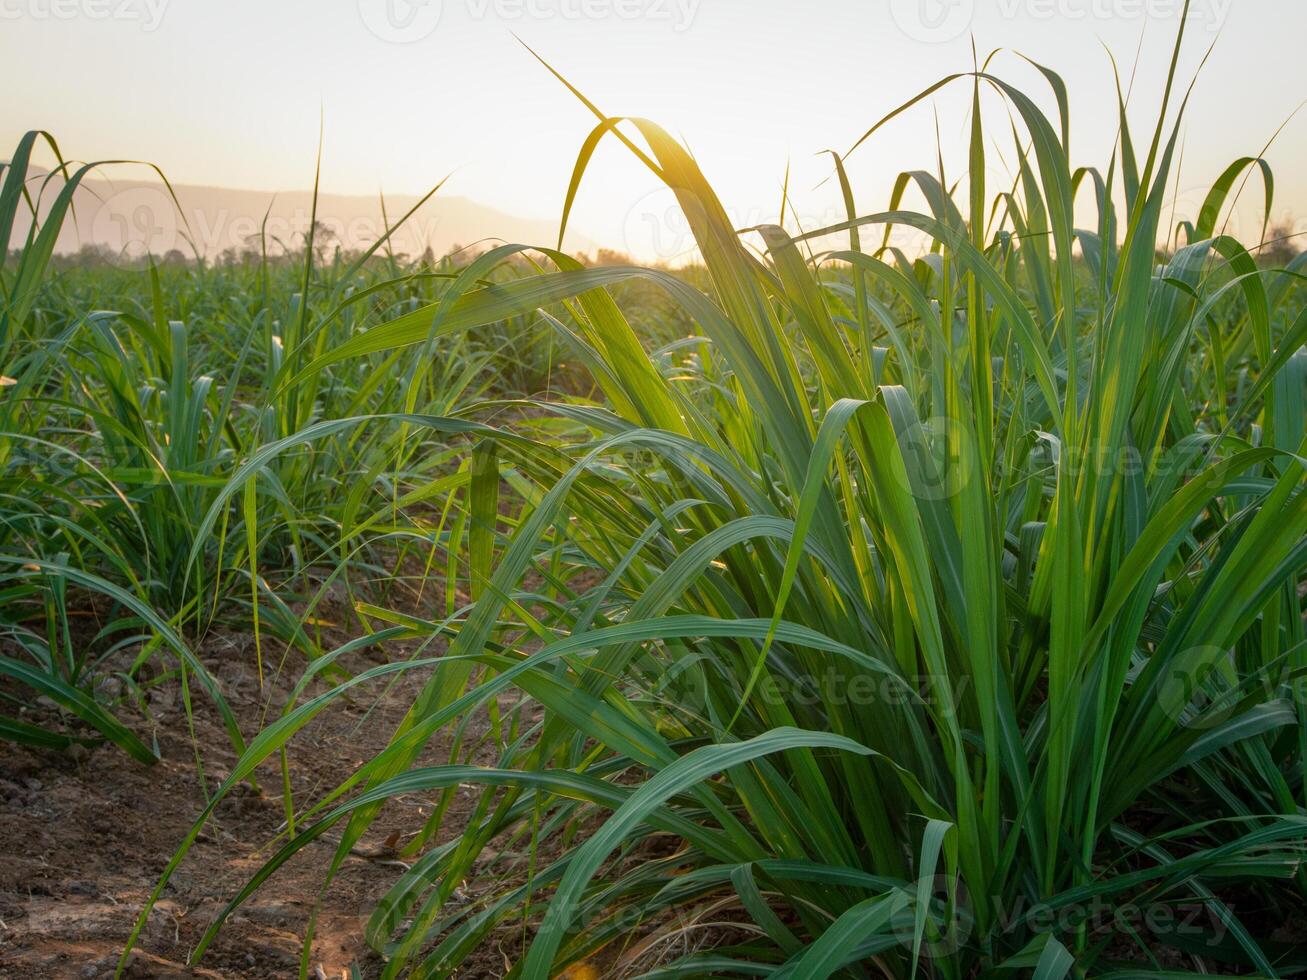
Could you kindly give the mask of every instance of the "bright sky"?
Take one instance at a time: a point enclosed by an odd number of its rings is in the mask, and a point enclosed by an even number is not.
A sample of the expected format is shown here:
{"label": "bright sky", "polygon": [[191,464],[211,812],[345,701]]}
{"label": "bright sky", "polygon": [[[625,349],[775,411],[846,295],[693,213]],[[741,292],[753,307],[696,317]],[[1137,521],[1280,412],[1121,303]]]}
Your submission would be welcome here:
{"label": "bright sky", "polygon": [[[806,222],[838,219],[824,148],[845,149],[880,115],[949,71],[969,69],[972,37],[982,54],[1002,45],[1058,69],[1071,87],[1075,163],[1105,165],[1116,130],[1109,49],[1128,75],[1143,38],[1132,109],[1137,128],[1151,122],[1183,0],[424,0],[0,0],[0,143],[10,148],[27,128],[49,128],[73,159],[129,157],[156,161],[173,181],[270,190],[310,187],[321,109],[325,123],[322,187],[344,193],[419,193],[452,171],[449,191],[521,216],[556,218],[579,145],[593,124],[588,112],[513,39],[522,37],[609,113],[648,116],[685,140],[740,225],[774,219],[787,162],[797,209]],[[1195,210],[1208,183],[1235,156],[1257,153],[1307,94],[1301,66],[1307,11],[1302,0],[1195,0],[1185,77],[1213,40],[1217,47],[1199,81],[1185,131],[1184,168],[1177,186],[1182,209]],[[674,255],[686,247],[653,178],[614,142],[597,159],[572,220],[588,237],[647,258]],[[936,117],[927,107],[883,130],[848,164],[862,211],[883,208],[897,171],[935,166]],[[1268,154],[1277,176],[1276,216],[1307,218],[1306,111],[1293,119]],[[939,131],[954,178],[965,165],[967,91],[936,100]],[[1037,74],[1009,53],[994,67],[1049,103]],[[1236,230],[1253,240],[1256,223],[1246,216]],[[1007,126],[994,101],[995,140]],[[994,156],[995,181],[1005,172]],[[1244,199],[1261,199],[1255,184]]]}

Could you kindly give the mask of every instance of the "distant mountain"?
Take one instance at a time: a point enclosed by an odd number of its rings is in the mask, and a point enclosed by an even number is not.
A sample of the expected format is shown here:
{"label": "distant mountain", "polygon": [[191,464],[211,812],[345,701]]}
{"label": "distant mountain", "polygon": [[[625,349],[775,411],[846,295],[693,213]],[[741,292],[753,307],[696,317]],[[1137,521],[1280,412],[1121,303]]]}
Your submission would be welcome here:
{"label": "distant mountain", "polygon": [[[301,249],[313,215],[312,193],[300,191],[276,193],[173,183],[176,203],[162,182],[96,179],[84,181],[74,196],[75,219],[66,221],[56,241],[56,252],[72,254],[86,245],[100,246],[118,255],[135,258],[147,253],[161,257],[176,248],[188,257],[198,254],[213,260],[229,249],[257,248],[262,227],[271,253]],[[550,247],[556,243],[557,220],[519,218],[462,197],[436,195],[395,232],[391,240],[394,251],[416,256],[429,246],[438,257],[458,246],[468,246],[488,238]],[[320,194],[317,201],[318,244],[363,250],[377,240],[385,231],[381,201],[377,196]],[[420,200],[414,195],[385,196],[385,213],[392,225]],[[569,232],[566,248],[571,252],[595,253],[597,247],[588,238]],[[21,246],[30,223],[20,211],[10,248]],[[53,183],[41,191],[43,215],[58,189]],[[39,180],[28,181],[33,194],[41,187]]]}

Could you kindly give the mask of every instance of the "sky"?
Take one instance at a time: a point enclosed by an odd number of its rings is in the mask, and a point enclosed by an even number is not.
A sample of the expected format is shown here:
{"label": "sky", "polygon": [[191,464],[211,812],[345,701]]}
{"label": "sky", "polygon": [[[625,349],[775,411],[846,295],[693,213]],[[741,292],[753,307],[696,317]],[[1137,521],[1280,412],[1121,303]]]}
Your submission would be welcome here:
{"label": "sky", "polygon": [[[558,219],[575,156],[595,119],[522,45],[527,43],[609,114],[650,117],[687,143],[739,227],[776,219],[787,167],[793,207],[805,227],[841,218],[826,149],[846,150],[877,118],[947,73],[970,69],[973,44],[982,55],[1002,47],[991,67],[1051,107],[1047,86],[1017,52],[1059,71],[1071,89],[1072,160],[1105,168],[1118,128],[1109,51],[1133,82],[1131,117],[1138,132],[1151,131],[1183,2],[1174,0],[408,0],[0,0],[0,144],[10,148],[28,128],[49,129],[70,159],[148,159],[176,182],[272,191],[310,188],[322,121],[322,188],[341,194],[420,194],[448,175],[447,191],[525,218]],[[1177,210],[1195,212],[1208,184],[1238,155],[1257,155],[1307,95],[1301,68],[1307,4],[1299,0],[1194,0],[1181,74],[1187,81],[1212,43],[1184,128],[1183,166],[1176,187]],[[675,260],[690,248],[669,194],[620,144],[609,140],[595,158],[574,212],[573,226],[589,239],[642,258]],[[965,170],[969,90],[962,83],[882,130],[847,161],[860,211],[883,209],[898,171],[935,168],[938,144],[952,178]],[[1307,110],[1292,118],[1266,155],[1276,172],[1275,217],[1307,219]],[[992,187],[1010,178],[1006,109],[987,96],[994,141]],[[1231,229],[1255,241],[1261,189],[1254,181],[1242,198]],[[139,168],[116,168],[123,177],[149,176]]]}

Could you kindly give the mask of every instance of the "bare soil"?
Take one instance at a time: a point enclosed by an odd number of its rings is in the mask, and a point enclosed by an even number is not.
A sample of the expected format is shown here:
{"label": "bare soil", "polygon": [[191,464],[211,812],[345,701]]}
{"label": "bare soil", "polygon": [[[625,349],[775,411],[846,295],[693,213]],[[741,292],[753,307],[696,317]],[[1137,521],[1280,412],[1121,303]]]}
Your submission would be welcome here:
{"label": "bare soil", "polygon": [[[0,744],[0,978],[111,977],[134,922],[169,859],[206,803],[196,745],[210,794],[237,759],[215,709],[195,693],[193,738],[172,684],[150,705],[160,762],[143,766],[112,745],[56,753]],[[213,918],[268,857],[284,819],[280,762],[275,755],[258,770],[258,791],[243,784],[220,805],[193,850],[169,882],[138,943],[126,975],[161,978],[202,977],[283,978],[297,976],[305,929],[340,831],[330,832],[286,865],[230,919],[198,965],[187,960]],[[362,942],[363,927],[377,900],[403,871],[399,849],[431,813],[431,799],[400,797],[388,804],[322,899],[310,960],[310,976],[342,977],[353,963],[363,977],[376,976],[381,962]],[[324,794],[384,747],[428,674],[414,670],[387,690],[380,684],[322,712],[291,742],[289,771],[293,798],[300,807]],[[245,636],[220,635],[204,643],[200,658],[219,681],[248,741],[280,709],[304,665],[292,652],[280,677],[264,648],[265,684],[260,688],[253,642]],[[474,796],[462,789],[438,837],[443,840],[461,828]],[[466,976],[502,975],[506,960],[491,948]],[[352,671],[408,655],[404,650],[375,650],[347,665]],[[429,747],[430,762],[447,761],[447,745],[437,741]]]}

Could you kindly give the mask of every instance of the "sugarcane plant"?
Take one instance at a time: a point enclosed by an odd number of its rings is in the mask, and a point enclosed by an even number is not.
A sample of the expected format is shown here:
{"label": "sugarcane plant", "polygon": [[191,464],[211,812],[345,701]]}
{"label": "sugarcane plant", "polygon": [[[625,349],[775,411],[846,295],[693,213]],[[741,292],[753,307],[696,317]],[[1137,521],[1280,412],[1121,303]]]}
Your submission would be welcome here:
{"label": "sugarcane plant", "polygon": [[[584,963],[640,977],[1189,976],[1220,970],[1275,977],[1303,968],[1302,953],[1270,935],[1304,899],[1304,572],[1307,562],[1307,496],[1304,492],[1304,259],[1273,269],[1222,227],[1245,177],[1272,182],[1260,156],[1238,160],[1215,182],[1198,215],[1172,225],[1167,212],[1187,94],[1177,76],[1181,29],[1154,128],[1136,143],[1119,90],[1120,132],[1106,168],[1072,166],[1066,86],[1045,67],[1054,114],[986,64],[943,79],[870,127],[859,144],[945,87],[967,86],[971,99],[967,174],[907,171],[885,212],[859,211],[840,156],[832,161],[849,219],[822,229],[736,228],[691,155],[654,122],[610,116],[573,89],[597,117],[568,185],[564,223],[598,144],[617,139],[674,192],[698,243],[707,286],[661,268],[583,266],[557,248],[534,248],[541,272],[491,286],[480,281],[525,246],[494,248],[466,267],[441,299],[326,347],[277,382],[294,390],[342,363],[422,346],[536,311],[594,380],[595,397],[543,400],[533,410],[559,419],[555,439],[453,415],[424,423],[467,433],[477,444],[453,493],[466,516],[467,602],[426,619],[401,615],[357,643],[420,639],[425,650],[292,705],[251,744],[215,801],[354,684],[408,670],[428,678],[387,748],[295,818],[278,851],[216,921],[195,953],[200,957],[230,912],[287,860],[335,828],[333,875],[390,797],[426,794],[435,807],[405,847],[410,862],[366,927],[388,975],[450,976],[482,942],[517,935],[522,947],[510,976],[540,980]],[[690,338],[653,353],[609,292],[630,279],[656,284],[695,327]],[[498,762],[476,763],[470,745],[439,766],[417,764],[432,738],[481,718]],[[1011,186],[987,185],[991,99],[1015,120]],[[478,788],[473,816],[451,835],[446,821],[454,792]],[[160,890],[214,809],[208,807],[170,864]],[[1140,920],[1138,910],[1192,908],[1196,916]],[[918,257],[896,243],[903,228],[929,241]],[[847,246],[811,251],[837,234]]]}

